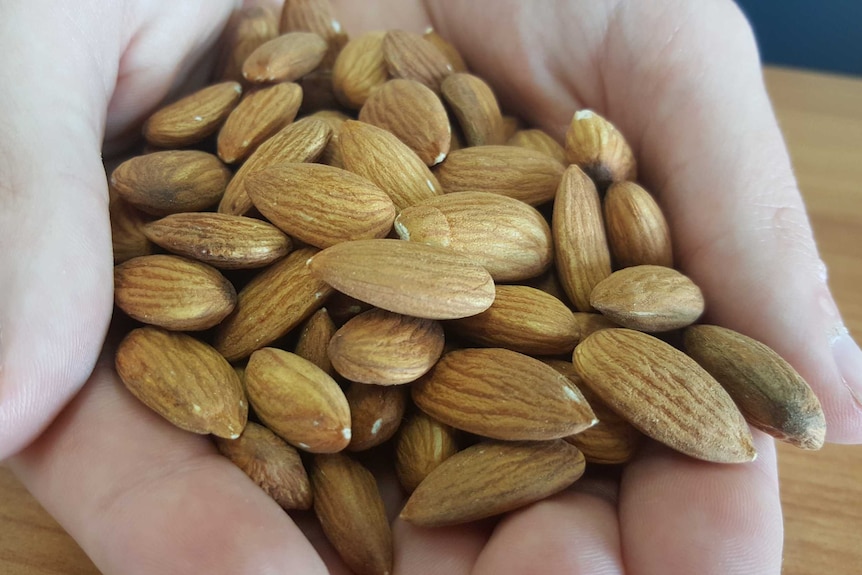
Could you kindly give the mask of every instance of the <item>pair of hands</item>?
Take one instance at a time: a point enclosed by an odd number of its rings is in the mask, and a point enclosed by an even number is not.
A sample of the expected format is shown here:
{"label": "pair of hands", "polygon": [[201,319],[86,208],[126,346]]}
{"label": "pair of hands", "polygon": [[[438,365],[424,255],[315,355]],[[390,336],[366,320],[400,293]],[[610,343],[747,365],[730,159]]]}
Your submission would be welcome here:
{"label": "pair of hands", "polygon": [[[112,308],[112,264],[106,181],[99,151],[127,138],[145,115],[182,82],[192,82],[202,56],[209,53],[236,2],[228,0],[8,1],[0,30],[0,284],[0,454],[44,506],[72,534],[104,573],[348,573],[311,523],[298,525],[204,439],[174,429],[127,394],[114,374],[110,354],[99,360]],[[638,154],[641,178],[663,205],[672,228],[678,263],[705,291],[710,320],[759,338],[790,360],[816,391],[827,415],[829,441],[862,443],[862,355],[845,330],[829,291],[785,148],[764,87],[752,33],[731,0],[641,2],[396,0],[332,1],[345,29],[354,35],[368,29],[434,27],[460,49],[472,67],[493,84],[505,107],[561,139],[574,110],[592,107],[616,123]],[[696,461],[649,444],[617,479],[584,479],[567,491],[499,521],[431,531],[395,521],[396,573],[489,573],[691,574],[779,573],[781,560],[782,524],[774,446],[768,437],[755,433],[759,457],[753,464],[720,466]]]}

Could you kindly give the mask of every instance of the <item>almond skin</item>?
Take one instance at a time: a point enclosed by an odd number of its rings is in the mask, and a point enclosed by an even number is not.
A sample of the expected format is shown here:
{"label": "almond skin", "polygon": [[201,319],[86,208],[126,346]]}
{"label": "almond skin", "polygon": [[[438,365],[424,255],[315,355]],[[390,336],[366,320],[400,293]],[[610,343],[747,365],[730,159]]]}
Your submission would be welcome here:
{"label": "almond skin", "polygon": [[343,376],[349,380],[366,384],[395,385],[412,382],[425,374],[441,356],[444,345],[443,327],[437,321],[408,316],[374,308],[351,319],[335,333],[328,346],[328,355],[335,369]]}
{"label": "almond skin", "polygon": [[315,69],[322,61],[328,50],[328,44],[321,36],[310,32],[289,32],[275,38],[263,44],[250,54],[243,65],[242,71],[243,75],[248,81],[256,83],[291,82],[300,78]]}
{"label": "almond skin", "polygon": [[479,313],[490,307],[494,297],[494,282],[486,270],[469,259],[442,248],[393,239],[376,239],[344,242],[324,250],[310,259],[308,264],[311,274],[339,291],[375,306],[397,313],[430,319],[454,319]]}
{"label": "almond skin", "polygon": [[179,428],[198,434],[210,434],[226,438],[238,438],[246,424],[248,408],[237,374],[226,360],[211,347],[185,334],[166,331],[155,327],[143,327],[131,331],[121,342],[116,352],[115,365],[121,379],[130,392],[147,406]]}
{"label": "almond skin", "polygon": [[556,140],[546,133],[538,129],[525,129],[516,131],[507,141],[506,144],[512,146],[516,146],[530,149],[544,153],[564,164],[567,164],[565,150]]}
{"label": "almond skin", "polygon": [[329,343],[336,331],[336,327],[326,308],[321,308],[314,313],[305,323],[300,331],[294,351],[298,355],[311,362],[332,377],[336,374],[329,358],[328,349]]}
{"label": "almond skin", "polygon": [[617,182],[609,187],[603,201],[603,212],[609,245],[614,259],[618,267],[627,267],[646,264],[673,267],[673,252],[669,227],[659,206],[650,194],[642,187],[632,182]]}
{"label": "almond skin", "polygon": [[453,111],[464,135],[468,146],[499,145],[504,143],[503,134],[502,117],[497,99],[490,86],[479,77],[466,73],[454,73],[445,78],[441,85],[441,92],[444,99]]}
{"label": "almond skin", "polygon": [[252,173],[247,177],[246,189],[256,208],[276,226],[292,237],[315,247],[325,248],[345,241],[385,237],[389,233],[396,214],[395,206],[387,194],[367,179],[347,171],[320,164],[300,163],[284,163]]}
{"label": "almond skin", "polygon": [[383,53],[383,39],[386,33],[380,31],[365,33],[349,41],[343,48],[335,61],[332,73],[333,90],[338,101],[347,108],[360,109],[374,89],[386,82],[389,76]]}
{"label": "almond skin", "polygon": [[418,81],[436,92],[440,91],[441,82],[452,72],[452,67],[447,58],[435,45],[424,39],[421,35],[400,30],[391,30],[386,33],[383,42],[383,54],[390,75],[396,78]]}
{"label": "almond skin", "polygon": [[281,34],[297,31],[304,31],[313,32],[328,40],[341,32],[341,24],[335,19],[330,0],[285,0],[280,17],[279,27]]}
{"label": "almond skin", "polygon": [[217,69],[222,71],[215,77],[220,77],[222,81],[244,81],[242,74],[242,66],[247,57],[257,48],[264,43],[278,36],[278,18],[274,11],[268,7],[251,5],[240,9],[229,22],[224,44],[224,50]]}
{"label": "almond skin", "polygon": [[347,115],[336,110],[320,110],[310,116],[322,120],[327,123],[331,129],[331,137],[323,152],[316,161],[320,163],[339,168],[344,168],[341,156],[341,148],[339,142],[340,130],[346,120],[350,119]]}
{"label": "almond skin", "polygon": [[701,290],[686,276],[672,268],[650,265],[641,265],[618,270],[597,284],[590,294],[590,304],[614,322],[624,327],[649,332],[660,332],[685,327],[695,322],[703,313],[705,304]]}
{"label": "almond skin", "polygon": [[637,180],[637,165],[632,151],[622,134],[608,120],[591,110],[580,110],[574,114],[566,135],[566,153],[569,163],[578,165],[590,176],[600,191],[604,191],[612,182]]}
{"label": "almond skin", "polygon": [[220,453],[228,458],[248,476],[285,510],[299,509],[304,510],[310,509],[312,504],[312,494],[310,482],[298,452],[267,428],[249,421],[240,437],[234,440],[220,438],[215,441]]}
{"label": "almond skin", "polygon": [[613,410],[646,435],[674,449],[697,459],[723,463],[739,463],[755,460],[756,452],[748,426],[731,398],[716,380],[692,359],[672,346],[650,335],[629,329],[618,328],[601,330],[589,336],[575,348],[573,363],[584,384]]}
{"label": "almond skin", "polygon": [[191,212],[171,215],[143,226],[143,231],[147,238],[161,247],[181,256],[201,261],[220,269],[248,269],[266,266],[287,255],[293,246],[290,238],[270,224],[253,218],[208,212],[195,213]]}
{"label": "almond skin", "polygon": [[109,203],[113,259],[115,265],[139,256],[150,255],[153,251],[153,245],[145,234],[145,225],[151,218],[119,197],[113,196]]}
{"label": "almond skin", "polygon": [[166,148],[178,148],[188,146],[199,142],[216,131],[240,100],[242,93],[242,87],[238,82],[229,81],[206,87],[160,109],[148,118],[143,128],[143,135],[150,145]]}
{"label": "almond skin", "polygon": [[407,399],[409,393],[406,386],[386,386],[370,385],[353,382],[345,393],[350,407],[352,437],[347,449],[354,452],[366,450],[386,442],[397,432],[405,411]]}
{"label": "almond skin", "polygon": [[396,470],[400,482],[405,491],[411,494],[430,472],[451,456],[458,452],[457,433],[455,429],[436,420],[418,409],[410,418],[401,425],[395,448]]}
{"label": "almond skin", "polygon": [[424,39],[432,44],[444,55],[451,66],[454,72],[467,72],[468,68],[462,56],[456,48],[430,27],[422,36]]}
{"label": "almond skin", "polygon": [[215,269],[208,265],[172,255],[149,255],[131,259],[114,268],[115,304],[127,314],[139,321],[172,330],[194,331],[207,329],[218,324],[233,310],[237,300],[237,295],[231,283]]}
{"label": "almond skin", "polygon": [[245,370],[245,382],[251,404],[260,420],[270,429],[291,445],[312,453],[332,453],[344,449],[351,440],[350,412],[347,401],[341,389],[333,379],[312,363],[292,353],[273,348],[263,348],[252,353]]}
{"label": "almond skin", "polygon": [[575,447],[561,440],[538,442],[482,442],[451,456],[433,470],[411,495],[401,512],[400,518],[413,524],[428,527],[445,526],[468,522],[508,512],[545,498],[564,489],[581,477],[585,467],[584,457]]}
{"label": "almond skin", "polygon": [[523,440],[547,440],[568,436],[588,428],[596,423],[594,414],[579,391],[573,387],[567,378],[537,359],[505,349],[490,348],[486,349],[462,349],[446,353],[430,372],[411,386],[413,400],[419,408],[440,421],[459,429],[487,437],[512,441]]}
{"label": "almond skin", "polygon": [[156,152],[131,158],[120,164],[111,174],[111,187],[118,196],[135,207],[149,214],[160,216],[174,213],[204,210],[219,202],[231,177],[230,173],[217,157],[204,152],[191,150],[171,150]]}
{"label": "almond skin", "polygon": [[825,441],[826,423],[820,402],[807,383],[788,362],[766,345],[740,333],[716,325],[694,325],[684,331],[685,351],[715,378],[731,396],[750,424],[779,439],[805,449],[820,449]]}

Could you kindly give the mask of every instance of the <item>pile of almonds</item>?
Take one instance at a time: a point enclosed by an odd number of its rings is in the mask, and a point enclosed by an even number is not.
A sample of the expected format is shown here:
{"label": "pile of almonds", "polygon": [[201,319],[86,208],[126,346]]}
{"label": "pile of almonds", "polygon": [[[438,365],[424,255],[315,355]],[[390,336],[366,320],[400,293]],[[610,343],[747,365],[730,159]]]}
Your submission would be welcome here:
{"label": "pile of almonds", "polygon": [[502,115],[492,88],[468,70],[459,53],[436,33],[372,32],[347,40],[325,0],[288,0],[280,16],[258,7],[238,12],[215,83],[154,112],[143,129],[148,152],[123,162],[111,175],[116,305],[141,324],[118,345],[115,367],[126,386],[141,401],[183,430],[216,436],[217,446],[285,509],[314,509],[324,531],[347,564],[358,573],[389,573],[393,555],[390,529],[375,478],[354,453],[374,448],[391,459],[408,499],[400,518],[422,526],[450,525],[504,513],[561,491],[581,477],[586,464],[623,464],[632,457],[644,435],[695,458],[736,464],[756,458],[748,423],[803,448],[818,449],[824,441],[825,425],[819,402],[802,378],[769,347],[723,327],[695,324],[706,306],[700,288],[674,268],[670,232],[657,202],[638,183],[635,159],[623,136],[605,119],[588,109],[575,112],[563,146],[541,130],[524,128],[517,118]]}

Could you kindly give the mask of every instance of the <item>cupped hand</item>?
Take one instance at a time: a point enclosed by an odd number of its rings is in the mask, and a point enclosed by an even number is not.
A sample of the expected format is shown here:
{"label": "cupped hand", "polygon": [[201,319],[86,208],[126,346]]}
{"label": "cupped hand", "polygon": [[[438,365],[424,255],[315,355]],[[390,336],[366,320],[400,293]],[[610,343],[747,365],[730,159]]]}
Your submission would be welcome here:
{"label": "cupped hand", "polygon": [[[234,4],[227,0],[95,2],[8,2],[0,38],[0,109],[4,110],[0,142],[0,278],[5,296],[0,304],[0,458],[19,452],[10,461],[19,477],[106,573],[306,573],[347,572],[314,530],[305,533],[205,439],[180,432],[135,402],[117,381],[109,358],[95,368],[111,312],[111,262],[106,183],[99,153],[104,143],[120,138],[186,77],[216,40]],[[808,379],[823,403],[832,442],[862,442],[860,352],[847,334],[831,296],[784,145],[765,91],[751,31],[730,0],[627,2],[479,2],[382,0],[375,2],[333,2],[346,30],[354,35],[367,29],[399,27],[419,31],[431,25],[457,45],[471,67],[493,84],[505,107],[561,139],[574,110],[589,106],[610,119],[627,135],[638,157],[642,182],[656,194],[670,221],[679,266],[705,290],[709,319],[761,339],[783,355]],[[647,446],[619,479],[586,478],[566,492],[493,523],[429,530],[394,521],[397,573],[779,573],[783,530],[772,441],[757,433],[758,461],[725,467],[694,461],[655,445]]]}

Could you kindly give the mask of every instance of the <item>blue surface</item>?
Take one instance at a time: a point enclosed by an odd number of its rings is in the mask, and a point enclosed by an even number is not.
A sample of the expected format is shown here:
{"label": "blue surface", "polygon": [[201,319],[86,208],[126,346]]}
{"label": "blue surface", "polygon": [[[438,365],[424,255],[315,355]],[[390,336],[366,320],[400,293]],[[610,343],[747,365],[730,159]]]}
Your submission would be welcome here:
{"label": "blue surface", "polygon": [[783,65],[862,76],[862,0],[736,0],[751,22],[765,63]]}

